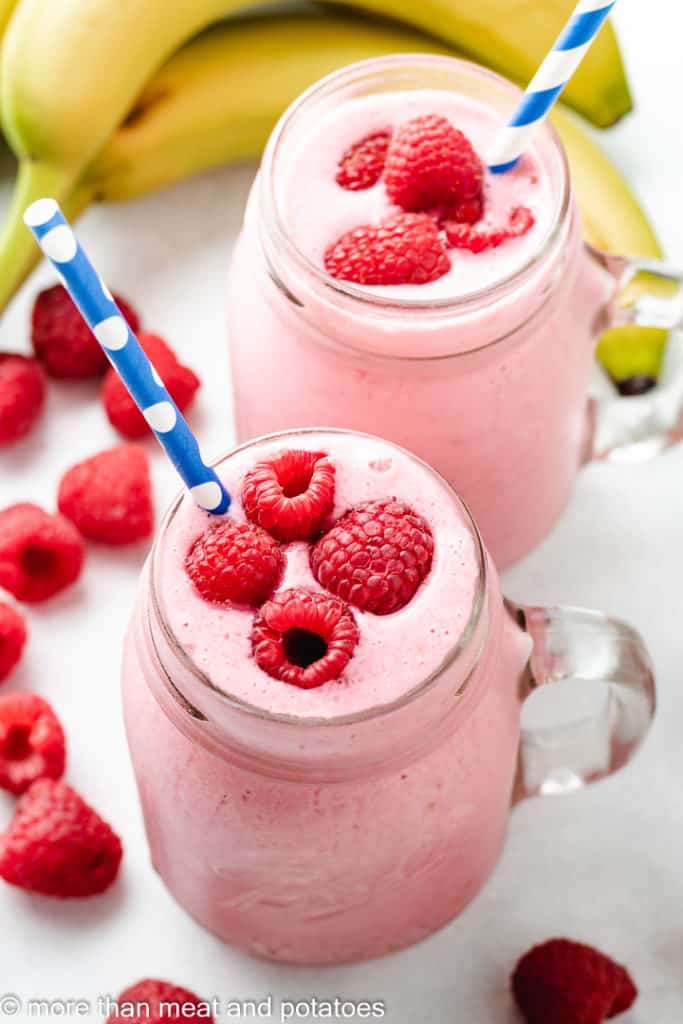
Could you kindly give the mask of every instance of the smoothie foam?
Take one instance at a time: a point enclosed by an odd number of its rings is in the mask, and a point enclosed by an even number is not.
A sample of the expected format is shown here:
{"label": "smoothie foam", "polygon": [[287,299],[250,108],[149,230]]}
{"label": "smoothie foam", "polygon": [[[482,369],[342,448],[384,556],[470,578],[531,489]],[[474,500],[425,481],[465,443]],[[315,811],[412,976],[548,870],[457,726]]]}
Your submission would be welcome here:
{"label": "smoothie foam", "polygon": [[[431,571],[411,601],[396,613],[380,616],[353,609],[361,637],[341,680],[333,680],[316,689],[305,691],[264,674],[251,655],[252,610],[209,603],[198,594],[184,569],[185,556],[195,540],[207,527],[211,519],[185,496],[170,523],[157,554],[157,583],[164,617],[184,651],[217,689],[239,700],[277,714],[327,717],[350,714],[398,699],[437,670],[467,628],[478,591],[480,567],[473,537],[446,483],[406,453],[373,438],[318,431],[285,439],[269,439],[233,453],[219,471],[234,500],[229,515],[238,521],[246,520],[239,497],[243,478],[256,462],[289,447],[325,452],[336,467],[334,519],[361,502],[390,497],[404,500],[431,525],[435,546]],[[294,587],[324,592],[313,576],[309,563],[309,545],[301,541],[285,545],[286,565],[278,590]]]}
{"label": "smoothie foam", "polygon": [[[285,228],[301,252],[313,263],[322,268],[326,249],[347,231],[362,225],[377,225],[400,210],[388,197],[382,179],[370,189],[355,191],[344,190],[335,180],[340,158],[354,143],[375,132],[392,131],[414,117],[435,113],[447,118],[453,126],[464,133],[482,158],[505,123],[499,113],[475,100],[447,90],[424,89],[380,94],[348,100],[312,125],[306,125],[290,143],[289,151],[282,161],[276,190]],[[533,228],[521,238],[508,239],[499,247],[478,254],[450,248],[451,270],[434,282],[418,285],[366,286],[367,292],[388,298],[428,302],[463,297],[502,280],[527,263],[549,234],[554,212],[553,192],[540,155],[532,145],[514,170],[504,175],[484,174],[484,216],[476,228],[504,227],[512,210],[525,205],[536,219]]]}

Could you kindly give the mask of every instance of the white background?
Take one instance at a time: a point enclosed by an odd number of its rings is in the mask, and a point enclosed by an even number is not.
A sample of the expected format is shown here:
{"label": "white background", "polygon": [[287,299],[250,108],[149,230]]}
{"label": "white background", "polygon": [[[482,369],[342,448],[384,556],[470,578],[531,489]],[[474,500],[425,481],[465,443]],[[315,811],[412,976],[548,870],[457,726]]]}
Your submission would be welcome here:
{"label": "white background", "polygon": [[[69,734],[68,778],[111,821],[124,839],[126,853],[121,881],[109,894],[92,902],[63,904],[0,887],[0,993],[65,998],[115,993],[142,976],[161,976],[191,987],[206,998],[325,997],[384,999],[390,1024],[511,1024],[516,1018],[506,987],[510,968],[529,944],[560,934],[592,942],[629,965],[641,989],[640,1001],[623,1024],[677,1024],[683,1017],[683,451],[683,446],[640,467],[594,466],[582,471],[570,505],[554,532],[538,550],[506,576],[507,592],[520,601],[573,603],[601,608],[630,620],[643,632],[655,656],[661,703],[653,734],[636,764],[611,781],[570,797],[530,802],[514,811],[505,853],[488,888],[459,920],[421,946],[378,962],[343,969],[297,970],[259,963],[226,948],[194,924],[172,901],[150,868],[121,723],[118,676],[122,635],[144,553],[92,550],[79,586],[30,614],[31,643],[11,686],[34,688],[53,702]],[[191,420],[209,453],[227,449],[233,440],[223,302],[226,272],[254,167],[222,170],[127,206],[92,210],[80,223],[81,234],[109,284],[131,298],[144,315],[145,324],[163,334],[203,376],[204,388]],[[603,140],[645,201],[673,261],[683,262],[683,232],[680,34],[675,0],[624,1],[617,16],[637,105],[637,112]],[[71,463],[115,442],[91,386],[52,385],[47,416],[30,440],[0,454],[0,506],[22,499],[52,506],[59,476]],[[53,277],[44,267],[30,282],[0,324],[0,349],[26,349],[30,303],[37,288]],[[176,489],[174,476],[150,442],[158,513]],[[12,801],[0,798],[0,823],[10,817]],[[8,179],[0,190],[0,208],[8,202]]]}

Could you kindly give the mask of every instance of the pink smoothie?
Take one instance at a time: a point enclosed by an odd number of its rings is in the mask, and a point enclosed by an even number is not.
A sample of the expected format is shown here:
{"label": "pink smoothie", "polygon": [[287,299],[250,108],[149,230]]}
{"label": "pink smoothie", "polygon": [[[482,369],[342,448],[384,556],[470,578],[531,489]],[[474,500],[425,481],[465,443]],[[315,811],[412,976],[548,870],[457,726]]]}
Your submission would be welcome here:
{"label": "pink smoothie", "polygon": [[[389,200],[382,180],[369,189],[353,191],[340,187],[335,180],[341,155],[361,139],[378,132],[393,132],[414,117],[432,114],[441,115],[466,135],[478,153],[484,155],[503,123],[493,110],[480,102],[447,91],[428,90],[388,93],[348,101],[297,137],[283,160],[275,190],[285,227],[303,254],[314,264],[323,268],[326,249],[345,233],[361,225],[378,225],[389,217],[403,211]],[[478,230],[504,226],[513,209],[525,205],[535,217],[534,227],[522,238],[506,240],[500,247],[477,254],[457,249],[450,249],[451,271],[435,281],[420,285],[376,286],[364,289],[377,297],[424,302],[459,298],[495,284],[523,266],[540,247],[551,229],[555,202],[549,177],[540,153],[532,146],[512,172],[502,175],[484,174],[484,217],[477,225]],[[412,351],[416,339],[405,338]]]}
{"label": "pink smoothie", "polygon": [[[300,434],[295,447],[325,453],[335,466],[334,520],[359,503],[393,496],[406,502],[430,524],[436,544],[431,574],[408,605],[393,614],[380,616],[354,610],[361,638],[342,679],[331,681],[316,689],[303,690],[265,675],[250,655],[253,611],[208,603],[198,594],[184,568],[185,558],[195,539],[206,530],[210,518],[185,497],[161,543],[159,554],[159,590],[164,617],[185,651],[219,691],[272,713],[328,717],[351,714],[396,700],[437,669],[466,628],[476,599],[479,571],[472,535],[445,482],[412,458],[379,440],[340,433]],[[236,521],[246,521],[239,497],[244,476],[258,459],[266,459],[284,449],[280,439],[239,450],[226,465],[222,476],[234,499],[230,514]],[[308,542],[285,544],[286,566],[278,590],[300,587],[325,593],[310,570]]]}
{"label": "pink smoothie", "polygon": [[[484,554],[464,507],[439,477],[397,447],[367,437],[320,432],[257,442],[227,457],[218,471],[237,497],[243,474],[261,457],[284,447],[309,447],[328,452],[337,469],[335,516],[355,502],[395,495],[409,502],[430,523],[436,547],[432,569],[408,605],[394,615],[376,616],[355,611],[361,638],[342,678],[309,693],[266,676],[253,662],[248,639],[253,612],[210,606],[195,594],[183,567],[185,552],[208,521],[183,498],[167,521],[143,580],[125,651],[123,683],[126,726],[154,865],[174,896],[197,920],[229,943],[270,959],[299,963],[339,963],[383,954],[421,939],[459,913],[484,884],[501,850],[511,798],[519,737],[520,677],[529,655],[530,640],[504,611],[494,568]],[[285,585],[315,586],[302,543],[288,544]],[[230,515],[243,516],[238,498]]]}
{"label": "pink smoothie", "polygon": [[517,169],[500,177],[485,176],[485,225],[498,225],[520,204],[530,209],[536,221],[527,235],[478,254],[450,249],[451,271],[431,284],[369,288],[333,279],[323,270],[324,250],[351,227],[377,223],[394,212],[381,182],[366,191],[348,192],[335,182],[337,163],[349,145],[372,132],[393,127],[418,113],[440,113],[467,134],[481,155],[517,100],[517,91],[505,81],[478,68],[445,58],[399,56],[354,66],[320,83],[286,113],[270,142],[246,212],[244,228],[235,252],[228,293],[228,317],[237,430],[240,440],[300,425],[345,427],[379,434],[407,447],[441,472],[466,500],[498,565],[506,566],[534,546],[554,523],[566,503],[583,454],[588,429],[587,394],[596,336],[606,323],[614,284],[586,252],[561,148],[549,128],[543,128]]}

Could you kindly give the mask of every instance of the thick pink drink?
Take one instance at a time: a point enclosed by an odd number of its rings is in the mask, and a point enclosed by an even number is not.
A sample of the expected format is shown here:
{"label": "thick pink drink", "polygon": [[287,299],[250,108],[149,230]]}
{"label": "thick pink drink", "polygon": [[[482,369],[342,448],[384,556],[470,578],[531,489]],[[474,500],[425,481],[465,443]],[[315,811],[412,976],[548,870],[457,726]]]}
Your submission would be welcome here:
{"label": "thick pink drink", "polygon": [[324,268],[326,250],[346,231],[364,224],[379,224],[396,211],[381,180],[368,190],[348,191],[335,182],[340,159],[349,146],[369,133],[395,130],[415,115],[440,114],[465,133],[481,156],[513,107],[517,93],[507,82],[469,65],[437,57],[397,57],[358,65],[325,80],[290,109],[273,135],[251,197],[230,280],[228,310],[238,434],[241,439],[301,424],[342,426],[378,433],[410,448],[445,475],[470,505],[496,562],[505,566],[533,546],[552,525],[567,500],[586,440],[586,396],[595,340],[615,284],[586,253],[570,192],[564,155],[552,131],[545,127],[516,170],[502,177],[485,174],[483,230],[506,225],[514,209],[531,211],[535,224],[526,234],[483,252],[450,250],[451,270],[431,283],[367,287],[330,277]]}
{"label": "thick pink drink", "polygon": [[[220,525],[183,497],[171,510],[144,576],[125,651],[124,694],[126,725],[154,864],[173,894],[195,918],[226,941],[263,957],[299,963],[335,963],[379,955],[419,940],[460,912],[484,884],[500,853],[515,781],[522,698],[531,684],[544,681],[546,654],[539,624],[534,674],[527,665],[536,626],[525,630],[524,612],[505,610],[496,576],[468,513],[444,480],[406,452],[380,440],[353,434],[317,431],[267,438],[237,450],[221,463],[220,472],[235,499],[227,526],[246,520],[240,496],[245,473],[287,449],[323,454],[335,469],[333,502],[311,539],[281,543],[286,564],[270,598],[260,608],[205,600],[187,570],[188,552]],[[290,592],[312,594],[352,620],[356,634],[340,673],[307,690],[272,673],[253,640],[266,609]],[[420,528],[395,564],[383,543],[333,562],[342,573],[352,564],[363,595],[352,587],[346,604],[323,578],[310,551],[320,533],[328,544],[332,529],[348,509],[387,498],[406,505]],[[384,614],[361,607],[366,596],[424,556],[425,529],[434,545],[430,564],[398,609]],[[642,734],[649,712],[649,667],[634,671],[636,698],[623,701],[632,735],[598,745],[601,751],[618,750],[620,764]],[[332,640],[311,654],[310,635],[303,644],[299,619],[280,628],[278,670],[316,666],[329,656]],[[517,778],[517,794],[539,790],[555,767],[537,759]],[[548,659],[548,678],[559,679],[567,641],[555,630]],[[574,765],[577,747],[574,730],[567,764],[596,778],[617,764]],[[591,645],[604,633],[618,646],[611,626],[590,619]],[[280,496],[286,502],[313,486],[299,479],[296,488],[282,482]],[[544,757],[558,752],[545,734]],[[629,632],[629,651],[641,649]]]}

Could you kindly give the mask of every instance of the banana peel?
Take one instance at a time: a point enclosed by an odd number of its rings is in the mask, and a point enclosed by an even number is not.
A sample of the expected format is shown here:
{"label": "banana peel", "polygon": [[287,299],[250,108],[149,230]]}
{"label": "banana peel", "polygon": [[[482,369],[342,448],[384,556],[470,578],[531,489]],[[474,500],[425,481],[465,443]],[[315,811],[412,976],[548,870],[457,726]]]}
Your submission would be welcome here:
{"label": "banana peel", "polygon": [[[260,15],[221,23],[191,41],[156,73],[116,132],[63,203],[69,216],[74,217],[93,202],[130,199],[220,164],[258,158],[274,124],[287,105],[318,78],[353,61],[398,52],[431,52],[454,55],[453,49],[406,26],[335,11],[327,13],[303,9],[297,13]],[[640,206],[613,164],[595,144],[575,117],[557,108],[552,118],[568,152],[587,241],[608,251],[653,256],[660,254],[659,244]],[[601,359],[617,379],[638,372],[650,372],[661,358],[665,333],[638,328],[622,328],[610,332],[600,343]],[[12,292],[40,257],[21,223],[11,245],[0,245],[0,304],[10,297],[3,284],[13,275]]]}

